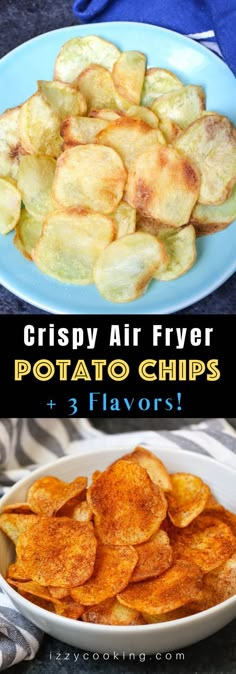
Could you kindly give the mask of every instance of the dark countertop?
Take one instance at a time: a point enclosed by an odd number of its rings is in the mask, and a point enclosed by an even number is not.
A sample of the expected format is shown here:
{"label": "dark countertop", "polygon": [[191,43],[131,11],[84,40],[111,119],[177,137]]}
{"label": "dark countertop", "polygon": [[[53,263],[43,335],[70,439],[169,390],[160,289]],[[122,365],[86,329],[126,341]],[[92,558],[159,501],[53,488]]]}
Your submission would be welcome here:
{"label": "dark countertop", "polygon": [[[58,0],[54,3],[49,0],[16,0],[1,0],[0,7],[0,23],[1,27],[0,36],[0,57],[7,53],[20,44],[42,33],[65,26],[69,26],[77,24],[73,16],[71,8],[72,4],[72,0]],[[184,310],[176,313],[192,314],[196,315],[217,313],[221,314],[232,313],[236,313],[236,274],[227,281],[217,290],[199,302]],[[21,314],[46,313],[36,308],[24,301],[19,299],[0,285],[0,313],[23,313]]]}

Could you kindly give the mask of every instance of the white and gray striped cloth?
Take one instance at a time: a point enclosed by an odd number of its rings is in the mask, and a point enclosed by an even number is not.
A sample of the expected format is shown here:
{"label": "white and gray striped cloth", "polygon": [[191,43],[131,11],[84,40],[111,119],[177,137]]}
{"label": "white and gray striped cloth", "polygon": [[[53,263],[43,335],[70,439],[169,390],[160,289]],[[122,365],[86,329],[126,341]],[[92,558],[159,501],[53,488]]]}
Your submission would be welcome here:
{"label": "white and gray striped cloth", "polygon": [[[95,429],[87,419],[70,420],[66,419],[6,419],[0,419],[0,483],[2,496],[18,480],[25,476],[35,468],[45,464],[70,453],[70,441],[96,437],[102,433]],[[236,468],[236,432],[230,424],[224,419],[211,419],[196,425],[189,426],[175,431],[161,431],[156,433],[156,438],[163,448],[175,445],[179,448],[212,456],[220,461]],[[0,589],[0,672],[23,660],[32,660],[37,652],[44,634],[18,612],[8,597]]]}

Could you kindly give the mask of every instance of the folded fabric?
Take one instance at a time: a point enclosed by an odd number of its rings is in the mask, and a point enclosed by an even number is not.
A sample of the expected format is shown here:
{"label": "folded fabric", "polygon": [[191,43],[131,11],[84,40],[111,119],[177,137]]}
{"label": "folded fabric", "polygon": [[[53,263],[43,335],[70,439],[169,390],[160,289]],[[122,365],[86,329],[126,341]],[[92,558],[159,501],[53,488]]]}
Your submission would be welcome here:
{"label": "folded fabric", "polygon": [[[37,467],[65,455],[75,454],[75,447],[69,441],[92,438],[102,434],[93,427],[87,419],[68,420],[64,419],[0,419],[0,450],[1,462],[4,469],[0,475],[0,486],[2,483],[4,492],[18,479]],[[161,431],[153,434],[163,448],[175,447],[186,450],[214,456],[220,461],[236,467],[236,431],[223,419],[211,419],[196,425],[186,427],[173,431]],[[37,652],[43,637],[43,632],[22,616],[5,593],[0,590],[0,672],[21,661],[33,659]],[[144,434],[140,432],[137,436],[137,442],[141,441]],[[120,436],[120,445],[122,450],[122,436]]]}
{"label": "folded fabric", "polygon": [[141,0],[88,0],[74,0],[73,11],[81,23],[88,23],[104,21],[130,21],[148,23],[168,28],[197,39],[217,52],[216,40],[220,48],[223,57],[235,74],[236,72],[236,56],[235,43],[236,21],[236,7],[235,0],[187,0],[155,0],[151,3],[145,3]]}

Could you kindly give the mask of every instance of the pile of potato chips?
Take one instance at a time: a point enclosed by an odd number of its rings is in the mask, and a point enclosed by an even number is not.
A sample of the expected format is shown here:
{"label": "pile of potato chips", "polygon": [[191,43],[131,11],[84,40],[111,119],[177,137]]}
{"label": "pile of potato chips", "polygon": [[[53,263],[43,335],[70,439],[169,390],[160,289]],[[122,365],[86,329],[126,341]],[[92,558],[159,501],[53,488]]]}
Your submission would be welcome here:
{"label": "pile of potato chips", "polygon": [[209,488],[198,476],[184,473],[169,475],[163,463],[147,449],[139,446],[131,453],[125,455],[102,472],[96,470],[88,488],[86,478],[79,476],[70,483],[66,483],[53,476],[42,477],[32,484],[25,503],[14,503],[4,507],[0,518],[0,528],[16,545],[16,560],[8,567],[7,582],[24,597],[41,607],[62,616],[94,623],[113,625],[139,625],[169,621],[191,615],[218,604],[236,593],[236,515],[227,510],[216,501]]}
{"label": "pile of potato chips", "polygon": [[56,60],[53,81],[38,81],[38,91],[19,107],[5,111],[0,117],[0,232],[5,234],[15,228],[15,244],[27,259],[33,260],[42,272],[62,282],[84,285],[95,282],[97,289],[109,302],[125,302],[134,300],[144,293],[153,278],[162,281],[172,280],[185,273],[194,263],[196,256],[195,235],[209,234],[227,227],[236,216],[236,131],[227,117],[205,110],[205,93],[200,86],[183,84],[172,72],[158,67],[146,68],[146,56],[137,50],[120,52],[115,45],[96,36],[74,37],[63,45]]}

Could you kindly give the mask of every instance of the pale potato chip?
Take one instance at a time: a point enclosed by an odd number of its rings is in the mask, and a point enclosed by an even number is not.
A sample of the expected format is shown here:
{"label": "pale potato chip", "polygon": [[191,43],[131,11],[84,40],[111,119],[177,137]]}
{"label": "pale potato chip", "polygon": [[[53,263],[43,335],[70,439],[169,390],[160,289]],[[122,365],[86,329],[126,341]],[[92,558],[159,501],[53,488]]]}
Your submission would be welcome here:
{"label": "pale potato chip", "polygon": [[[178,227],[188,223],[192,210],[198,198],[200,183],[200,178],[197,170],[191,162],[172,147],[155,144],[146,150],[133,161],[129,173],[126,188],[126,200],[134,207],[147,217],[153,218],[162,224]],[[101,133],[106,133],[107,129]]]}
{"label": "pale potato chip", "polygon": [[236,546],[236,540],[230,528],[219,519],[202,513],[189,525],[184,529],[174,529],[170,537],[173,547],[174,559],[180,559],[184,558],[190,562],[195,562],[201,569],[203,573],[208,573],[222,564],[235,552]]}
{"label": "pale potato chip", "polygon": [[168,118],[176,124],[183,130],[200,117],[205,107],[205,97],[203,89],[199,86],[193,85],[186,85],[188,86],[183,86],[179,89],[158,97],[152,104],[152,109],[160,119],[160,120]]}
{"label": "pale potato chip", "polygon": [[97,133],[106,127],[108,123],[104,120],[95,118],[83,117],[78,117],[71,115],[65,119],[61,127],[61,134],[63,138],[64,142],[63,150],[68,149],[71,147],[81,144],[86,144],[93,143],[95,139]]}
{"label": "pale potato chip", "polygon": [[136,228],[136,210],[124,201],[121,201],[113,212],[110,216],[114,221],[116,225],[117,230],[116,237],[118,239],[126,235],[134,233]]}
{"label": "pale potato chip", "polygon": [[113,66],[112,75],[115,86],[119,94],[127,100],[136,105],[140,104],[141,95],[144,79],[146,64],[146,57],[143,53],[133,50],[122,52]]}
{"label": "pale potato chip", "polygon": [[228,118],[217,114],[213,114],[208,116],[204,116],[194,122],[191,126],[178,136],[175,142],[175,147],[193,162],[198,169],[201,177],[200,191],[198,201],[202,204],[219,204],[223,202],[228,198],[233,187],[236,181],[236,131],[233,125]]}
{"label": "pale potato chip", "polygon": [[142,93],[141,100],[142,105],[150,107],[155,99],[160,96],[169,92],[183,87],[182,82],[171,72],[165,69],[153,67],[148,69],[147,69],[144,80]]}
{"label": "pale potato chip", "polygon": [[[16,544],[18,539],[21,534],[25,532],[38,522],[38,516],[33,514],[6,513],[0,513],[0,529]],[[19,561],[21,565],[21,560],[19,560]]]}
{"label": "pale potato chip", "polygon": [[145,623],[140,613],[133,609],[124,606],[119,603],[116,598],[112,598],[98,604],[86,608],[82,615],[82,620],[85,622],[101,624],[126,626],[131,625],[141,625]]}
{"label": "pale potato chip", "polygon": [[27,253],[26,252],[23,246],[17,231],[16,231],[14,236],[13,238],[13,242],[18,251],[28,260],[31,259]]}
{"label": "pale potato chip", "polygon": [[159,530],[151,536],[149,540],[136,546],[135,549],[138,554],[138,561],[133,572],[130,582],[135,582],[144,580],[153,577],[158,576],[168,569],[172,563],[172,551],[169,539],[167,534],[165,531]]}
{"label": "pale potato chip", "polygon": [[193,563],[182,561],[178,561],[169,569],[160,576],[156,578],[128,585],[122,593],[118,594],[117,598],[121,603],[130,608],[133,608],[143,613],[154,614],[161,614],[178,608],[193,600],[197,600],[202,598],[202,574],[199,568]]}
{"label": "pale potato chip", "polygon": [[133,452],[125,455],[120,460],[135,461],[144,468],[147,472],[152,481],[156,484],[166,492],[168,492],[172,490],[171,478],[165,466],[161,460],[154,454],[152,452],[141,446],[137,446]]}
{"label": "pale potato chip", "polygon": [[168,144],[172,144],[177,137],[181,132],[181,128],[174,122],[171,119],[167,118],[162,118],[159,123],[159,128],[163,134],[165,139]]}
{"label": "pale potato chip", "polygon": [[25,154],[25,151],[21,144],[19,132],[19,125],[20,107],[16,107],[11,109],[8,109],[0,115],[0,177],[7,177],[13,179],[17,178],[20,157]]}
{"label": "pale potato chip", "polygon": [[20,162],[17,185],[21,193],[24,205],[28,212],[37,219],[42,219],[53,208],[52,197],[52,186],[55,174],[56,166],[56,161],[52,157],[44,156],[33,156],[27,155],[22,157]]}
{"label": "pale potato chip", "polygon": [[37,514],[50,517],[56,513],[59,509],[73,498],[78,497],[84,498],[87,482],[87,478],[83,477],[78,477],[70,483],[67,483],[53,476],[47,476],[37,479],[31,486],[28,491],[27,500],[33,511]]}
{"label": "pale potato chip", "polygon": [[0,233],[4,235],[14,229],[20,217],[21,203],[21,196],[20,191],[7,180],[0,178]]}
{"label": "pale potato chip", "polygon": [[19,243],[19,248],[24,255],[27,259],[32,260],[32,254],[33,250],[37,243],[42,233],[42,219],[37,219],[29,213],[28,213],[26,209],[22,209],[20,219],[16,226],[16,237],[17,241],[16,244],[18,248],[18,241]]}
{"label": "pale potato chip", "polygon": [[56,158],[60,155],[62,147],[62,139],[60,135],[60,117],[44,98],[41,94],[36,93],[25,102],[20,109],[19,122],[19,129],[20,141],[25,151],[30,154],[37,154],[48,155]]}
{"label": "pale potato chip", "polygon": [[17,545],[17,553],[20,562],[33,580],[42,585],[52,585],[56,587],[74,587],[84,582],[92,575],[95,561],[97,543],[91,523],[80,523],[68,518],[38,517],[34,526],[20,536]]}
{"label": "pale potato chip", "polygon": [[82,93],[87,103],[88,110],[95,108],[117,108],[117,103],[114,85],[111,74],[107,69],[100,65],[92,64],[83,71],[78,78],[77,82],[79,89]]}
{"label": "pale potato chip", "polygon": [[175,527],[185,527],[189,525],[205,508],[209,497],[210,491],[209,487],[198,477],[194,475],[186,473],[176,473],[171,476],[172,491],[168,496],[168,514]]}
{"label": "pale potato chip", "polygon": [[198,236],[210,234],[224,229],[236,219],[236,184],[232,190],[230,195],[224,203],[216,205],[205,205],[197,203],[191,215],[191,220]]}
{"label": "pale potato chip", "polygon": [[[159,233],[163,233],[168,231],[171,233],[174,228],[168,225],[164,225],[157,220],[151,217],[147,217],[137,210],[136,213],[136,225],[137,231],[142,231],[153,235],[154,236],[158,237]],[[169,260],[168,256],[167,257]]]}
{"label": "pale potato chip", "polygon": [[148,540],[159,528],[161,523],[165,517],[167,504],[162,491],[157,486],[153,484],[146,471],[136,463],[120,460],[111,466],[98,477],[89,488],[87,494],[87,500],[92,509],[95,516],[95,524],[98,535],[104,544],[115,545],[134,545]]}
{"label": "pale potato chip", "polygon": [[94,268],[94,281],[99,291],[105,299],[111,302],[128,302],[138,298],[147,290],[148,285],[158,268],[163,268],[166,263],[166,254],[163,245],[150,235],[142,232],[136,232],[133,234],[123,236],[110,244],[110,246],[103,251],[97,261]]}
{"label": "pale potato chip", "polygon": [[124,114],[121,110],[115,109],[104,108],[100,109],[91,108],[88,116],[94,118],[102,119],[109,122],[109,121],[113,121],[120,118],[120,117],[124,115]]}
{"label": "pale potato chip", "polygon": [[127,175],[122,160],[115,150],[109,147],[103,147],[93,144],[88,144],[75,147],[63,153],[57,163],[57,168],[53,188],[53,194],[56,203],[66,208],[88,208],[101,213],[108,214],[112,212],[121,200]]}
{"label": "pale potato chip", "polygon": [[133,570],[138,560],[138,555],[134,547],[127,545],[124,546],[120,545],[115,546],[105,545],[98,543],[95,564],[93,573],[90,579],[82,585],[71,590],[71,595],[75,601],[77,601],[85,606],[89,605],[98,604],[106,599],[113,597],[119,592],[126,587],[132,575]]}
{"label": "pale potato chip", "polygon": [[140,105],[133,105],[127,110],[126,115],[134,119],[140,119],[147,123],[150,127],[154,128],[158,128],[159,122],[157,117],[154,112],[147,107]]}
{"label": "pale potato chip", "polygon": [[99,213],[94,213],[86,211],[78,211],[74,210],[68,211],[59,210],[52,213],[48,216],[44,222],[42,234],[32,253],[34,261],[39,268],[46,274],[64,283],[73,283],[81,285],[86,285],[92,283],[93,279],[93,271],[94,265],[101,252],[114,238],[116,234],[115,222],[106,216]]}
{"label": "pale potato chip", "polygon": [[224,601],[230,597],[236,595],[236,553],[234,553],[225,563],[213,571],[207,574],[204,578],[204,587],[207,592],[212,592],[214,599],[214,604]]}
{"label": "pale potato chip", "polygon": [[62,120],[71,115],[85,115],[87,111],[87,106],[86,101],[82,93],[77,88],[72,86],[72,85],[57,81],[50,81],[38,80],[38,88],[40,93],[43,97],[52,107]]}
{"label": "pale potato chip", "polygon": [[172,280],[186,273],[193,265],[196,259],[195,230],[192,225],[189,225],[180,229],[170,228],[160,229],[157,235],[158,239],[164,243],[166,248],[169,259],[166,269],[163,271],[158,271],[154,274],[156,279],[162,281],[167,281]]}
{"label": "pale potato chip", "polygon": [[54,79],[71,83],[76,79],[83,70],[91,64],[97,64],[103,66],[109,70],[112,70],[113,65],[118,58],[120,54],[119,50],[114,44],[94,35],[72,38],[63,45],[57,57],[54,72]]}
{"label": "pale potato chip", "polygon": [[159,129],[152,129],[145,121],[125,117],[122,118],[110,123],[106,128],[97,134],[96,138],[96,142],[102,145],[108,146],[114,149],[121,157],[126,167],[129,169],[132,162],[135,159],[148,148],[158,143],[165,144],[165,141],[163,136]]}

